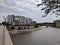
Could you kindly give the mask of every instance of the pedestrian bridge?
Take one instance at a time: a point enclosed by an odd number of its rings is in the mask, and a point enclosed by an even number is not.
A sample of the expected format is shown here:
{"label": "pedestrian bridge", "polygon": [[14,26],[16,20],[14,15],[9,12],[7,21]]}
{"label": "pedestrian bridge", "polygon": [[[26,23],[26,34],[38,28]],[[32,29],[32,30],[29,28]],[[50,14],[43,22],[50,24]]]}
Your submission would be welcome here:
{"label": "pedestrian bridge", "polygon": [[1,25],[0,26],[0,45],[13,45],[13,44],[8,31],[7,30],[5,26]]}

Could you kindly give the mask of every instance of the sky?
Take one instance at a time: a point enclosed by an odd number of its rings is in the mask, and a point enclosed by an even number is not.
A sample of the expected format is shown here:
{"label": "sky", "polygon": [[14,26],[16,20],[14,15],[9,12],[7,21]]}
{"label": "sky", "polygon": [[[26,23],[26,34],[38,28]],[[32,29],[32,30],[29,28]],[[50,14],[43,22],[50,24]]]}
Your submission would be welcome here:
{"label": "sky", "polygon": [[45,12],[41,10],[44,6],[37,7],[37,4],[42,2],[40,1],[42,0],[0,0],[0,22],[4,21],[3,20],[3,16],[12,15],[12,14],[22,16],[29,17],[33,19],[35,21],[39,23],[46,22],[52,22],[57,19],[60,19],[60,17],[56,18],[56,15],[54,14],[52,15],[51,13],[47,16],[43,18],[42,19],[42,15],[46,14],[44,13]]}

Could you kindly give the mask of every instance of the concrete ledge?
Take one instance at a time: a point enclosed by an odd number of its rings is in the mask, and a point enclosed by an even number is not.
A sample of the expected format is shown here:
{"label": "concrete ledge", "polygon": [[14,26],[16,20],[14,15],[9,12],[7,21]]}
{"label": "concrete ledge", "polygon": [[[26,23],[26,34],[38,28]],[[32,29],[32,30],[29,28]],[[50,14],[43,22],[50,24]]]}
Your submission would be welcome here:
{"label": "concrete ledge", "polygon": [[13,44],[8,31],[7,30],[5,26],[5,45],[13,45]]}

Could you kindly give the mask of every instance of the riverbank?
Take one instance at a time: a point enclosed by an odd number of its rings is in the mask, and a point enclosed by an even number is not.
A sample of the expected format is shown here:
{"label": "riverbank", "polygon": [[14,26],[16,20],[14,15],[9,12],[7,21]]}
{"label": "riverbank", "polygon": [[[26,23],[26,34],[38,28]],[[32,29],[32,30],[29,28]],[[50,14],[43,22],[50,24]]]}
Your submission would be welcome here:
{"label": "riverbank", "polygon": [[10,36],[11,35],[19,33],[22,34],[26,33],[30,33],[41,29],[41,27],[37,28],[31,29],[19,30],[15,30],[9,31]]}

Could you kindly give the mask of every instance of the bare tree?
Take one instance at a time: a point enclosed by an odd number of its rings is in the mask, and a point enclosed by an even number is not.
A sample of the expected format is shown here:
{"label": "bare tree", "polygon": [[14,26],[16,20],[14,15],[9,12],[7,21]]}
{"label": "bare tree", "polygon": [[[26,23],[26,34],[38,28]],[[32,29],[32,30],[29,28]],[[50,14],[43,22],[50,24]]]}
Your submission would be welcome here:
{"label": "bare tree", "polygon": [[40,10],[45,10],[45,15],[46,13],[45,17],[46,16],[52,11],[52,15],[54,12],[55,14],[60,16],[59,11],[60,13],[60,0],[42,0],[42,3],[41,4],[37,4],[38,7],[42,5],[45,5],[45,7],[44,7]]}

